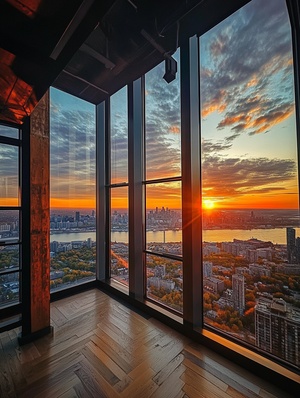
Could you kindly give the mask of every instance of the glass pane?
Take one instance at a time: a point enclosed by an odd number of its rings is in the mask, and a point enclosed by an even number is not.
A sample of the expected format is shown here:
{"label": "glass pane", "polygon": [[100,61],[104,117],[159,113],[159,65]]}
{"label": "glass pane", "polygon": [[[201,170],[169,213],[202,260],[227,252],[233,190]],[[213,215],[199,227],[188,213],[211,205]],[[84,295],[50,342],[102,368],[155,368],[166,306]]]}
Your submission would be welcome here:
{"label": "glass pane", "polygon": [[14,272],[16,273],[11,273],[6,275],[2,275],[0,272],[0,308],[11,304],[17,304],[19,301],[19,272]]}
{"label": "glass pane", "polygon": [[182,255],[182,224],[181,201],[181,182],[165,182],[167,183],[150,184],[146,185],[146,249],[149,250],[162,253],[169,253],[177,255]]}
{"label": "glass pane", "polygon": [[300,241],[297,168],[293,67],[290,24],[285,0],[254,0],[200,38],[202,139],[203,201],[203,233],[204,320],[205,324],[249,345],[268,352],[299,368],[300,364],[298,348],[300,294]]}
{"label": "glass pane", "polygon": [[96,232],[68,232],[68,230],[62,230],[60,234],[51,235],[50,240],[50,292],[63,289],[94,280],[96,273]]}
{"label": "glass pane", "polygon": [[51,192],[50,237],[51,265],[50,279],[51,291],[69,287],[95,279],[96,253],[96,222],[95,209],[96,203],[95,176],[96,162],[95,139],[96,135],[95,124],[95,106],[91,104],[55,89],[51,88],[50,129],[50,186]]}
{"label": "glass pane", "polygon": [[61,210],[68,209],[74,212],[82,210],[92,212],[95,208],[95,151],[95,106],[89,103],[55,89],[51,88],[50,130],[50,168],[51,208]]}
{"label": "glass pane", "polygon": [[161,257],[147,254],[146,258],[147,286],[147,297],[181,313],[182,313],[183,303],[183,289],[182,262]]}
{"label": "glass pane", "polygon": [[11,145],[0,144],[0,206],[19,206],[19,148]]}
{"label": "glass pane", "polygon": [[17,210],[1,210],[0,213],[0,243],[8,243],[13,242],[19,239],[19,211]]}
{"label": "glass pane", "polygon": [[128,260],[129,256],[128,243],[128,188],[126,187],[111,188],[111,255],[110,259],[111,269],[111,277],[116,280],[126,285],[129,283],[129,277]]}
{"label": "glass pane", "polygon": [[9,126],[0,125],[0,136],[1,136],[18,139],[19,137],[19,130],[17,128],[7,127]]}
{"label": "glass pane", "polygon": [[177,62],[178,72],[175,80],[168,84],[163,78],[165,71],[165,62],[160,64],[145,75],[145,113],[146,145],[146,179],[157,179],[163,177],[172,177],[181,175],[181,150],[180,87],[180,74],[179,49],[173,56]]}
{"label": "glass pane", "polygon": [[19,245],[10,245],[6,246],[0,246],[0,273],[8,271],[19,270]]}
{"label": "glass pane", "polygon": [[128,131],[127,88],[126,86],[111,96],[111,135],[110,139],[111,153],[111,184],[118,183],[128,182]]}

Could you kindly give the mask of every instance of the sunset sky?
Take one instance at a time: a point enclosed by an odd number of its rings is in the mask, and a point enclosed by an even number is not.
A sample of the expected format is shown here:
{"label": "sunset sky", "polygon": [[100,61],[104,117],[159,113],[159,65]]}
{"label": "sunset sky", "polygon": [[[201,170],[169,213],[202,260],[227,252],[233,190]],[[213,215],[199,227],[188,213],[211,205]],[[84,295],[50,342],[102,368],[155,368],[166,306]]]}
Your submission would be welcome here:
{"label": "sunset sky", "polygon": [[298,206],[298,194],[296,168],[296,141],[292,57],[290,27],[285,1],[281,0],[254,0],[200,38],[202,118],[203,194],[221,207],[270,208],[294,208]]}
{"label": "sunset sky", "polygon": [[[240,10],[200,37],[200,72],[201,116],[203,188],[204,199],[210,207],[223,208],[298,208],[297,166],[293,70],[290,27],[285,0],[253,0]],[[95,208],[95,106],[54,89],[51,90],[51,208]],[[177,59],[179,71],[175,80],[168,85],[163,78],[164,62],[146,74],[145,100],[146,112],[146,180],[164,177],[176,177],[181,175],[180,132],[180,74],[179,49],[173,56]],[[111,164],[112,168],[111,183],[128,182],[127,135],[127,88],[123,89],[111,97],[111,117],[112,137]],[[17,153],[15,149],[6,145],[0,145],[0,205],[17,204]],[[161,207],[180,208],[180,183],[166,183],[147,186],[147,208]],[[114,190],[112,207],[127,207],[127,188]]]}
{"label": "sunset sky", "polygon": [[51,87],[50,96],[51,100],[50,137],[51,179],[50,177],[51,200],[51,208],[60,208],[81,209],[85,208],[94,209],[96,206],[95,193],[95,127],[95,106],[79,99],[66,94]]}

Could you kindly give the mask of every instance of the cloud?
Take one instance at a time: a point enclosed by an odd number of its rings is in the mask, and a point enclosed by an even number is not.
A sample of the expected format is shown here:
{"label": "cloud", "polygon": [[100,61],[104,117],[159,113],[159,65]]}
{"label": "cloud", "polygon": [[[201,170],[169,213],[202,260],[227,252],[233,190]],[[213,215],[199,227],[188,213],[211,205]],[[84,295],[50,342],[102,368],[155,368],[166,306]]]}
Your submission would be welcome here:
{"label": "cloud", "polygon": [[206,154],[218,153],[229,150],[232,146],[232,144],[227,142],[222,141],[214,142],[212,140],[202,139],[201,149],[204,156],[208,156]]}
{"label": "cloud", "polygon": [[19,174],[18,163],[19,158],[18,153],[18,148],[10,145],[2,144],[0,146],[0,168],[1,172],[0,181],[0,198],[17,198],[18,196],[19,183],[18,174]]}
{"label": "cloud", "polygon": [[295,161],[287,159],[251,158],[226,158],[219,155],[206,152],[203,156],[202,168],[203,190],[216,198],[235,198],[239,196],[254,194],[262,194],[280,192],[288,192],[287,185],[289,181],[294,181],[296,174],[296,166]]}
{"label": "cloud", "polygon": [[[145,122],[146,136],[146,179],[153,179],[167,177],[181,176],[180,131],[180,71],[178,71],[177,77],[172,83],[168,84],[162,79],[164,72],[164,62],[146,74],[146,87],[147,95],[145,99],[146,118]],[[178,53],[174,57],[178,59]]]}
{"label": "cloud", "polygon": [[254,134],[265,132],[288,118],[294,111],[293,76],[290,26],[286,7],[281,0],[264,1],[253,0],[232,16],[201,37],[201,97],[203,101],[201,111],[203,119],[213,112],[217,112],[222,116],[217,128],[220,130],[226,127],[231,129],[235,133],[231,137],[231,141],[243,132]]}
{"label": "cloud", "polygon": [[80,103],[73,100],[71,109],[67,98],[63,106],[58,102],[54,102],[52,97],[51,101],[50,126],[50,168],[51,178],[50,182],[51,192],[51,197],[56,198],[85,198],[95,196],[95,170],[96,162],[95,139],[95,116],[92,105],[90,111],[81,109]]}

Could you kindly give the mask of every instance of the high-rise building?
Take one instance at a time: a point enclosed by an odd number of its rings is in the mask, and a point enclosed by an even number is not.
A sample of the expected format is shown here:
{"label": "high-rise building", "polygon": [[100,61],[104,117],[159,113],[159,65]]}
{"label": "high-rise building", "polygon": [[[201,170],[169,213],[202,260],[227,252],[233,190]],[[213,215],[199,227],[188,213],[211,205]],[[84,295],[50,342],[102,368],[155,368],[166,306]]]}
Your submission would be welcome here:
{"label": "high-rise building", "polygon": [[293,263],[294,253],[295,255],[295,250],[296,236],[295,229],[291,227],[287,227],[286,229],[287,247],[287,251],[288,261],[289,263]]}
{"label": "high-rise building", "polygon": [[255,329],[256,343],[257,347],[292,363],[299,367],[300,363],[300,312],[298,309],[288,305],[282,298],[270,300],[266,299],[260,299],[255,307]]}
{"label": "high-rise building", "polygon": [[75,221],[78,222],[80,221],[80,212],[78,211],[76,211],[75,216]]}
{"label": "high-rise building", "polygon": [[52,241],[50,244],[50,251],[54,253],[57,253],[59,244],[58,245],[58,241]]}
{"label": "high-rise building", "polygon": [[204,261],[203,264],[203,278],[211,277],[213,274],[213,266],[212,262],[208,261]]}
{"label": "high-rise building", "polygon": [[300,264],[300,237],[298,237],[296,238],[295,251],[295,259],[297,264]]}
{"label": "high-rise building", "polygon": [[234,308],[242,315],[244,311],[245,307],[245,286],[244,288],[245,282],[244,275],[238,274],[234,274],[232,277],[232,297]]}

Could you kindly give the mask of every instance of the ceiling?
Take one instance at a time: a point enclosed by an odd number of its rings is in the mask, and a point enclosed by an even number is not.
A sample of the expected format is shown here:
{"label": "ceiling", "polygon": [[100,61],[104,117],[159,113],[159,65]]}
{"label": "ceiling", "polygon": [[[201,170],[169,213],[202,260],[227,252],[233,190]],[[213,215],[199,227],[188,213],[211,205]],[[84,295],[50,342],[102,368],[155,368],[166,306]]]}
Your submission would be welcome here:
{"label": "ceiling", "polygon": [[126,84],[139,77],[157,64],[173,54],[177,48],[187,38],[195,34],[202,34],[250,0],[113,0],[0,0],[0,121],[22,124],[25,116],[29,116],[39,100],[51,85],[92,103],[98,104]]}

